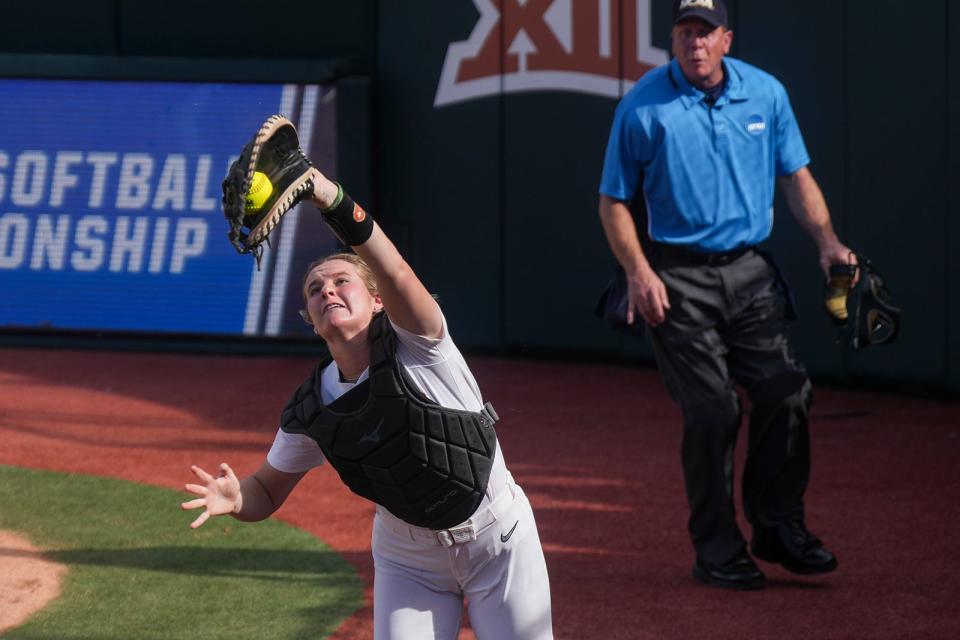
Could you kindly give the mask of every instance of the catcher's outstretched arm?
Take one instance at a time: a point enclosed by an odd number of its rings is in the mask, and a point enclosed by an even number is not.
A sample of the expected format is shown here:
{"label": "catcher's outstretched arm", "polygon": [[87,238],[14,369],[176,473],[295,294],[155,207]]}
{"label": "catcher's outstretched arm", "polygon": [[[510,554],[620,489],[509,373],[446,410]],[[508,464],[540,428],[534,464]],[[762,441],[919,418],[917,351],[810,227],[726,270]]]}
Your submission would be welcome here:
{"label": "catcher's outstretched arm", "polygon": [[191,523],[191,528],[197,528],[212,516],[231,515],[241,521],[253,522],[265,519],[278,509],[305,473],[284,473],[265,462],[260,469],[240,481],[227,463],[221,463],[218,476],[213,476],[197,466],[193,466],[192,470],[202,484],[192,483],[185,484],[185,491],[199,497],[181,504],[183,510],[203,508],[203,512]]}
{"label": "catcher's outstretched arm", "polygon": [[[394,324],[415,334],[438,339],[442,332],[442,316],[439,306],[392,242],[377,224],[369,220],[368,214],[361,209],[358,215],[353,215],[353,206],[348,213],[354,217],[362,217],[372,225],[369,236],[359,244],[350,243],[353,249],[370,267],[376,277],[381,300],[387,313]],[[314,186],[314,202],[324,213],[326,219],[336,231],[336,221],[331,221],[329,210],[345,199],[352,203],[339,186],[315,169],[311,173]],[[349,231],[346,235],[342,231],[338,234],[350,238]]]}

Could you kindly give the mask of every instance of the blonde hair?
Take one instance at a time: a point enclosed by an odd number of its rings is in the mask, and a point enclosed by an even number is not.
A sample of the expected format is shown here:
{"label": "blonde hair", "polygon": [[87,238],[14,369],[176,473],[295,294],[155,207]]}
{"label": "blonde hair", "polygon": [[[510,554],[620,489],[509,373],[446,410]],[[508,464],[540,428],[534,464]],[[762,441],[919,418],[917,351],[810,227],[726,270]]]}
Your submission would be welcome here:
{"label": "blonde hair", "polygon": [[[362,280],[371,296],[375,296],[379,294],[376,278],[369,266],[362,258],[352,253],[340,252],[323,257],[312,262],[307,268],[303,277],[301,292],[305,305],[308,297],[306,289],[307,281],[314,269],[328,262],[335,260],[341,260],[354,265],[358,275]],[[307,325],[314,326],[307,309],[300,309],[299,314]]]}

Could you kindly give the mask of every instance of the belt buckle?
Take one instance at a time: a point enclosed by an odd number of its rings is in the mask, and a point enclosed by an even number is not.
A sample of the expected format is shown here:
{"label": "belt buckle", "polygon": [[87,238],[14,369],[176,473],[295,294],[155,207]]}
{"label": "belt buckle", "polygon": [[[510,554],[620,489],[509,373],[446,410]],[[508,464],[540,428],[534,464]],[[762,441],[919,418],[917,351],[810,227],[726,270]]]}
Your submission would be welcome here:
{"label": "belt buckle", "polygon": [[707,259],[705,263],[709,266],[723,266],[729,262],[730,254],[728,253],[715,253],[713,254],[706,254]]}
{"label": "belt buckle", "polygon": [[449,531],[453,538],[455,544],[460,544],[476,540],[476,532],[474,527],[472,524],[468,524],[449,530]]}
{"label": "belt buckle", "polygon": [[453,538],[448,530],[441,530],[436,532],[437,539],[441,546],[446,547],[454,546],[454,542]]}
{"label": "belt buckle", "polygon": [[707,254],[707,262],[708,266],[723,266],[734,262],[747,253],[748,249],[744,247],[723,252],[711,254]]}
{"label": "belt buckle", "polygon": [[476,532],[472,523],[455,528],[437,531],[437,538],[441,546],[447,547],[472,541],[476,539]]}

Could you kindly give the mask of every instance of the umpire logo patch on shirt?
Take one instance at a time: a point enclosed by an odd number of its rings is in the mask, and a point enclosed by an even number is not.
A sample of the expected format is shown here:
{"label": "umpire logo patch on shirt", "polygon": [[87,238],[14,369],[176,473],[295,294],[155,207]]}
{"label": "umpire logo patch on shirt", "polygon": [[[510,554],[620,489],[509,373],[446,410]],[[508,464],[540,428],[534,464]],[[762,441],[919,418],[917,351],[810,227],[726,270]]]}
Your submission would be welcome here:
{"label": "umpire logo patch on shirt", "polygon": [[761,115],[756,114],[749,117],[746,123],[745,127],[748,132],[754,135],[759,135],[763,133],[766,127],[766,123]]}

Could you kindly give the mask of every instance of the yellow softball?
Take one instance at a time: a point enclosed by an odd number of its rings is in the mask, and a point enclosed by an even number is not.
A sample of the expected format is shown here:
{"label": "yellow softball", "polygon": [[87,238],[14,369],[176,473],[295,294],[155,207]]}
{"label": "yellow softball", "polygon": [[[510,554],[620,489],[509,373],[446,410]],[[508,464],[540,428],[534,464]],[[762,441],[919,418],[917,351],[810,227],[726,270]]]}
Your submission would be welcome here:
{"label": "yellow softball", "polygon": [[260,211],[272,193],[273,186],[268,177],[263,172],[254,172],[250,188],[248,194],[246,195],[244,209],[247,214],[254,214]]}

